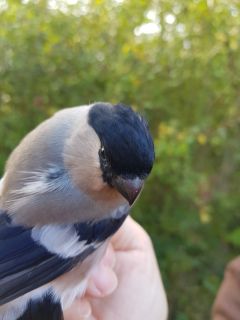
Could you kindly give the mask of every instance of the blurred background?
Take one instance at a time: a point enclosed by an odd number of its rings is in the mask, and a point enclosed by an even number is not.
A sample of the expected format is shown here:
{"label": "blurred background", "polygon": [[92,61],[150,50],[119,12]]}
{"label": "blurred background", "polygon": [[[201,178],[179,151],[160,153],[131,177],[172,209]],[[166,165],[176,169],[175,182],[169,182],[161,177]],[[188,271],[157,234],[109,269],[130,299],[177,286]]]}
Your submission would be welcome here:
{"label": "blurred background", "polygon": [[134,217],[147,229],[153,240],[167,291],[170,305],[170,319],[185,320],[209,319],[211,306],[223,275],[224,265],[240,251],[240,216],[239,212],[240,154],[240,2],[236,0],[87,0],[78,1],[41,0],[0,0],[0,170],[2,174],[7,157],[23,136],[41,121],[61,108],[100,101],[123,102],[132,105],[147,117],[155,140],[156,162],[143,194],[133,213]]}

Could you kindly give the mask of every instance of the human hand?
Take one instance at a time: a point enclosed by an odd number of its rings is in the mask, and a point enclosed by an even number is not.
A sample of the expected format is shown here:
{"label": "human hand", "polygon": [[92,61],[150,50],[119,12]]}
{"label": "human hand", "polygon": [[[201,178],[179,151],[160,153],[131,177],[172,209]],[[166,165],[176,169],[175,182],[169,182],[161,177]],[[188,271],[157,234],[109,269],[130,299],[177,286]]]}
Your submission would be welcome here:
{"label": "human hand", "polygon": [[240,256],[229,263],[225,271],[224,279],[219,290],[215,301],[213,306],[212,313],[212,320],[239,320],[240,318]]}
{"label": "human hand", "polygon": [[166,320],[168,310],[166,296],[159,271],[151,241],[146,232],[132,219],[129,217],[121,228],[112,239],[106,254],[100,267],[93,273],[87,293],[84,299],[76,300],[73,306],[65,313],[65,320],[79,320],[83,319],[92,320],[143,320],[147,319],[152,320]]}

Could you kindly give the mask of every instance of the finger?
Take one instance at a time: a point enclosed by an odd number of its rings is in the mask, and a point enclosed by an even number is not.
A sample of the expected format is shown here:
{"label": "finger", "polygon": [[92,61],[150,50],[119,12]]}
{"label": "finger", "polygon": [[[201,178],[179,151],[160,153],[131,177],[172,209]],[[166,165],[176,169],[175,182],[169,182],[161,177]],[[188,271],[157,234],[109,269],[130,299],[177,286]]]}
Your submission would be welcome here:
{"label": "finger", "polygon": [[111,243],[114,249],[115,250],[120,251],[143,250],[148,249],[152,246],[151,241],[148,235],[144,229],[136,222],[130,217],[128,217],[122,226],[118,231],[113,237],[111,240]]}
{"label": "finger", "polygon": [[91,315],[90,317],[84,318],[79,318],[76,320],[98,320],[96,318]]}
{"label": "finger", "polygon": [[113,269],[107,266],[103,263],[100,263],[92,272],[88,283],[87,294],[91,296],[96,298],[103,297],[110,295],[117,288],[118,282],[117,277]]}
{"label": "finger", "polygon": [[113,269],[116,263],[116,257],[115,253],[111,244],[109,244],[107,248],[106,252],[102,260],[102,263],[107,266]]}
{"label": "finger", "polygon": [[92,311],[91,310],[91,306],[89,302],[85,299],[81,299],[77,298],[73,303],[71,306],[71,307],[64,311],[64,319],[67,320],[87,320],[91,319],[92,314],[91,316]]}

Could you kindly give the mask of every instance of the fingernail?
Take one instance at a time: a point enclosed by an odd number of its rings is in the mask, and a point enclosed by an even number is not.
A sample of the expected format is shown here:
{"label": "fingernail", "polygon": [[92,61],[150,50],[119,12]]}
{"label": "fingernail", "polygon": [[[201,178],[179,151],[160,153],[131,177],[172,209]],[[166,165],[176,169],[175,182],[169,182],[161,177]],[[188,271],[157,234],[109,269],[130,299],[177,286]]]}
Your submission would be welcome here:
{"label": "fingernail", "polygon": [[89,294],[93,295],[95,297],[102,297],[102,294],[100,290],[96,287],[95,283],[91,278],[88,283],[88,289],[87,289]]}
{"label": "fingernail", "polygon": [[99,268],[95,270],[95,271],[92,275],[90,281],[89,279],[88,293],[96,297],[101,297],[106,296],[110,294],[116,289],[118,282],[117,278],[115,274],[112,269],[103,265],[99,265]]}

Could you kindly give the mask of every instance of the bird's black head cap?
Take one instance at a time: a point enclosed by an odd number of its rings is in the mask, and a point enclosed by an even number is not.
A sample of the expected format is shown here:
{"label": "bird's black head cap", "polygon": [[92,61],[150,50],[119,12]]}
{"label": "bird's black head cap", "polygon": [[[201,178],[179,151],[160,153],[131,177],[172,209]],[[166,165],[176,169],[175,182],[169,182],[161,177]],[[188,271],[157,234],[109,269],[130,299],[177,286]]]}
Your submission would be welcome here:
{"label": "bird's black head cap", "polygon": [[99,152],[101,166],[103,171],[103,177],[109,183],[111,179],[110,175],[113,174],[120,176],[132,178],[137,177],[145,178],[150,172],[152,168],[154,159],[154,148],[153,141],[146,122],[139,114],[135,112],[129,107],[122,104],[113,105],[106,103],[95,103],[91,109],[89,115],[89,124],[93,127],[101,142],[102,148]]}

